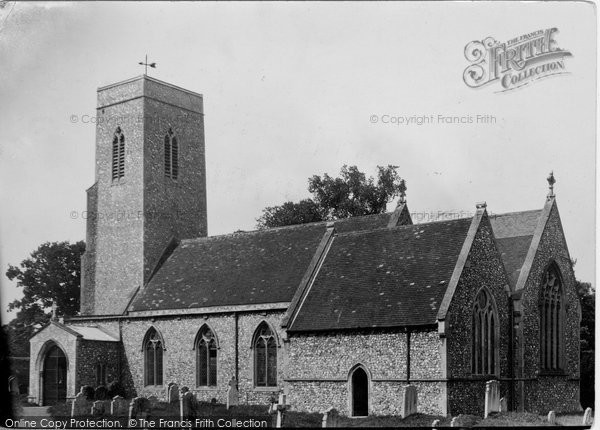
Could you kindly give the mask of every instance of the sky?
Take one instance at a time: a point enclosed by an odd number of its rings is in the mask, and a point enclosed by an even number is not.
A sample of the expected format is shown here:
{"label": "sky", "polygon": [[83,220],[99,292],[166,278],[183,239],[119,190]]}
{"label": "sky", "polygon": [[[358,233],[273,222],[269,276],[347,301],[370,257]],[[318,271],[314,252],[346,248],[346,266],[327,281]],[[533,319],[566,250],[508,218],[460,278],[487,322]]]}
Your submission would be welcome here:
{"label": "sky", "polygon": [[[85,220],[78,214],[86,210],[86,189],[94,183],[95,114],[96,88],[143,74],[138,62],[147,54],[158,66],[148,72],[151,76],[204,95],[209,235],[254,229],[262,208],[309,197],[306,179],[315,174],[337,175],[342,165],[353,165],[373,176],[378,165],[395,165],[407,184],[407,202],[415,220],[427,221],[440,211],[452,214],[473,214],[477,202],[486,201],[490,214],[542,208],[548,191],[547,176],[553,169],[556,179],[555,192],[577,279],[595,284],[596,11],[592,3],[580,2],[224,3],[39,3],[3,2],[0,13],[0,317],[5,321],[15,316],[6,312],[6,304],[20,296],[20,290],[4,276],[9,263],[16,266],[44,241],[76,241],[85,239]],[[465,45],[491,37],[503,42],[547,28],[556,28],[555,45],[573,54],[564,59],[565,73],[538,80],[516,90],[503,92],[499,81],[476,89],[465,85],[462,72],[471,64],[465,57]],[[417,125],[415,117],[434,119]]]}

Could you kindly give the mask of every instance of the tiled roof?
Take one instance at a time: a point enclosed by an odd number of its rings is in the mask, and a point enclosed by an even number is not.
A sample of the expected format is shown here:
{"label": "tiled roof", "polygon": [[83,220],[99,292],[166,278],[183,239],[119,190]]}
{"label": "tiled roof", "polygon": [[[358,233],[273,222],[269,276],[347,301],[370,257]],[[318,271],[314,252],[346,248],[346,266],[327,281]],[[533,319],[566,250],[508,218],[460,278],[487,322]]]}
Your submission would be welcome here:
{"label": "tiled roof", "polygon": [[117,339],[103,331],[97,327],[85,327],[69,325],[68,328],[76,332],[82,336],[84,340],[103,341],[118,342],[118,339]]}
{"label": "tiled roof", "polygon": [[508,237],[532,236],[537,226],[542,210],[531,210],[529,211],[517,212],[495,215],[488,215],[496,238],[500,239]]}
{"label": "tiled roof", "polygon": [[496,243],[502,259],[512,287],[515,287],[517,281],[531,243],[532,236],[519,236],[510,238],[497,239]]}
{"label": "tiled roof", "polygon": [[461,219],[445,222],[438,222],[339,234],[334,238],[326,257],[298,313],[290,324],[289,331],[304,331],[376,327],[408,326],[434,324],[439,306],[443,298],[471,223],[471,219]]}
{"label": "tiled roof", "polygon": [[541,216],[542,210],[533,210],[531,211],[517,212],[497,215],[493,215],[489,217],[499,251],[512,287],[514,289],[518,279],[530,246],[532,238]]}
{"label": "tiled roof", "polygon": [[252,232],[210,237],[183,241],[150,281],[146,287],[140,291],[130,307],[132,311],[254,304],[287,302],[291,299],[325,231],[325,223],[316,223]]}
{"label": "tiled roof", "polygon": [[[188,240],[184,240],[152,278],[146,287],[139,292],[130,307],[130,311],[156,310],[290,302],[326,230],[327,222],[319,222],[285,227]],[[386,227],[392,213],[385,213],[334,221],[336,230],[343,231],[365,230]]]}

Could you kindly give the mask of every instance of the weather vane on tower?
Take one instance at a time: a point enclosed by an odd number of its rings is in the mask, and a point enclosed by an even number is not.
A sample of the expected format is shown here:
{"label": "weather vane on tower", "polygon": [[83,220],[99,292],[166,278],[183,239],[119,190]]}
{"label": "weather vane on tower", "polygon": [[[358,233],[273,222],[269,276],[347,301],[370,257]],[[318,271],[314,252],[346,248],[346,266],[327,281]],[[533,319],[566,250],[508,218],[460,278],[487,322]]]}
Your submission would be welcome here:
{"label": "weather vane on tower", "polygon": [[156,68],[156,64],[158,64],[154,62],[152,63],[148,63],[148,58],[147,54],[146,54],[144,62],[140,62],[137,64],[142,65],[146,66],[145,67],[145,73],[144,73],[146,76],[148,67],[149,66],[152,68]]}

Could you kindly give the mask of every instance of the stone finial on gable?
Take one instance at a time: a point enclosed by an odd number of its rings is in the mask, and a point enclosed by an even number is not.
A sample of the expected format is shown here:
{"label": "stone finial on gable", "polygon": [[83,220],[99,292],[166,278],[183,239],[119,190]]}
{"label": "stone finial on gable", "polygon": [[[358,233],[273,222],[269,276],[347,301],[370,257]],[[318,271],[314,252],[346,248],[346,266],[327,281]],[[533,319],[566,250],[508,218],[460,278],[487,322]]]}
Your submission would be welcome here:
{"label": "stone finial on gable", "polygon": [[549,185],[549,193],[547,197],[549,199],[551,199],[555,197],[554,191],[553,189],[556,182],[553,172],[554,171],[551,171],[547,179],[547,181]]}

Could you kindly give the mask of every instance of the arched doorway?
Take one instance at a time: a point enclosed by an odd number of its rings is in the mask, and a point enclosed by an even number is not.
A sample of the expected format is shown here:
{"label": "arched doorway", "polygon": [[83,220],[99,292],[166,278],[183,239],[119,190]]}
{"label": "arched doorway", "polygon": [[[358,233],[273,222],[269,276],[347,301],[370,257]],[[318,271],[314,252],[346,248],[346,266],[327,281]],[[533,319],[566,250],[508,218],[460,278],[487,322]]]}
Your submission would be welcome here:
{"label": "arched doorway", "polygon": [[62,350],[57,345],[53,345],[49,349],[45,357],[43,365],[43,405],[51,405],[66,402],[67,372],[67,360]]}
{"label": "arched doorway", "polygon": [[362,367],[357,367],[352,374],[351,378],[352,396],[352,416],[368,416],[369,394],[369,384],[368,375]]}

